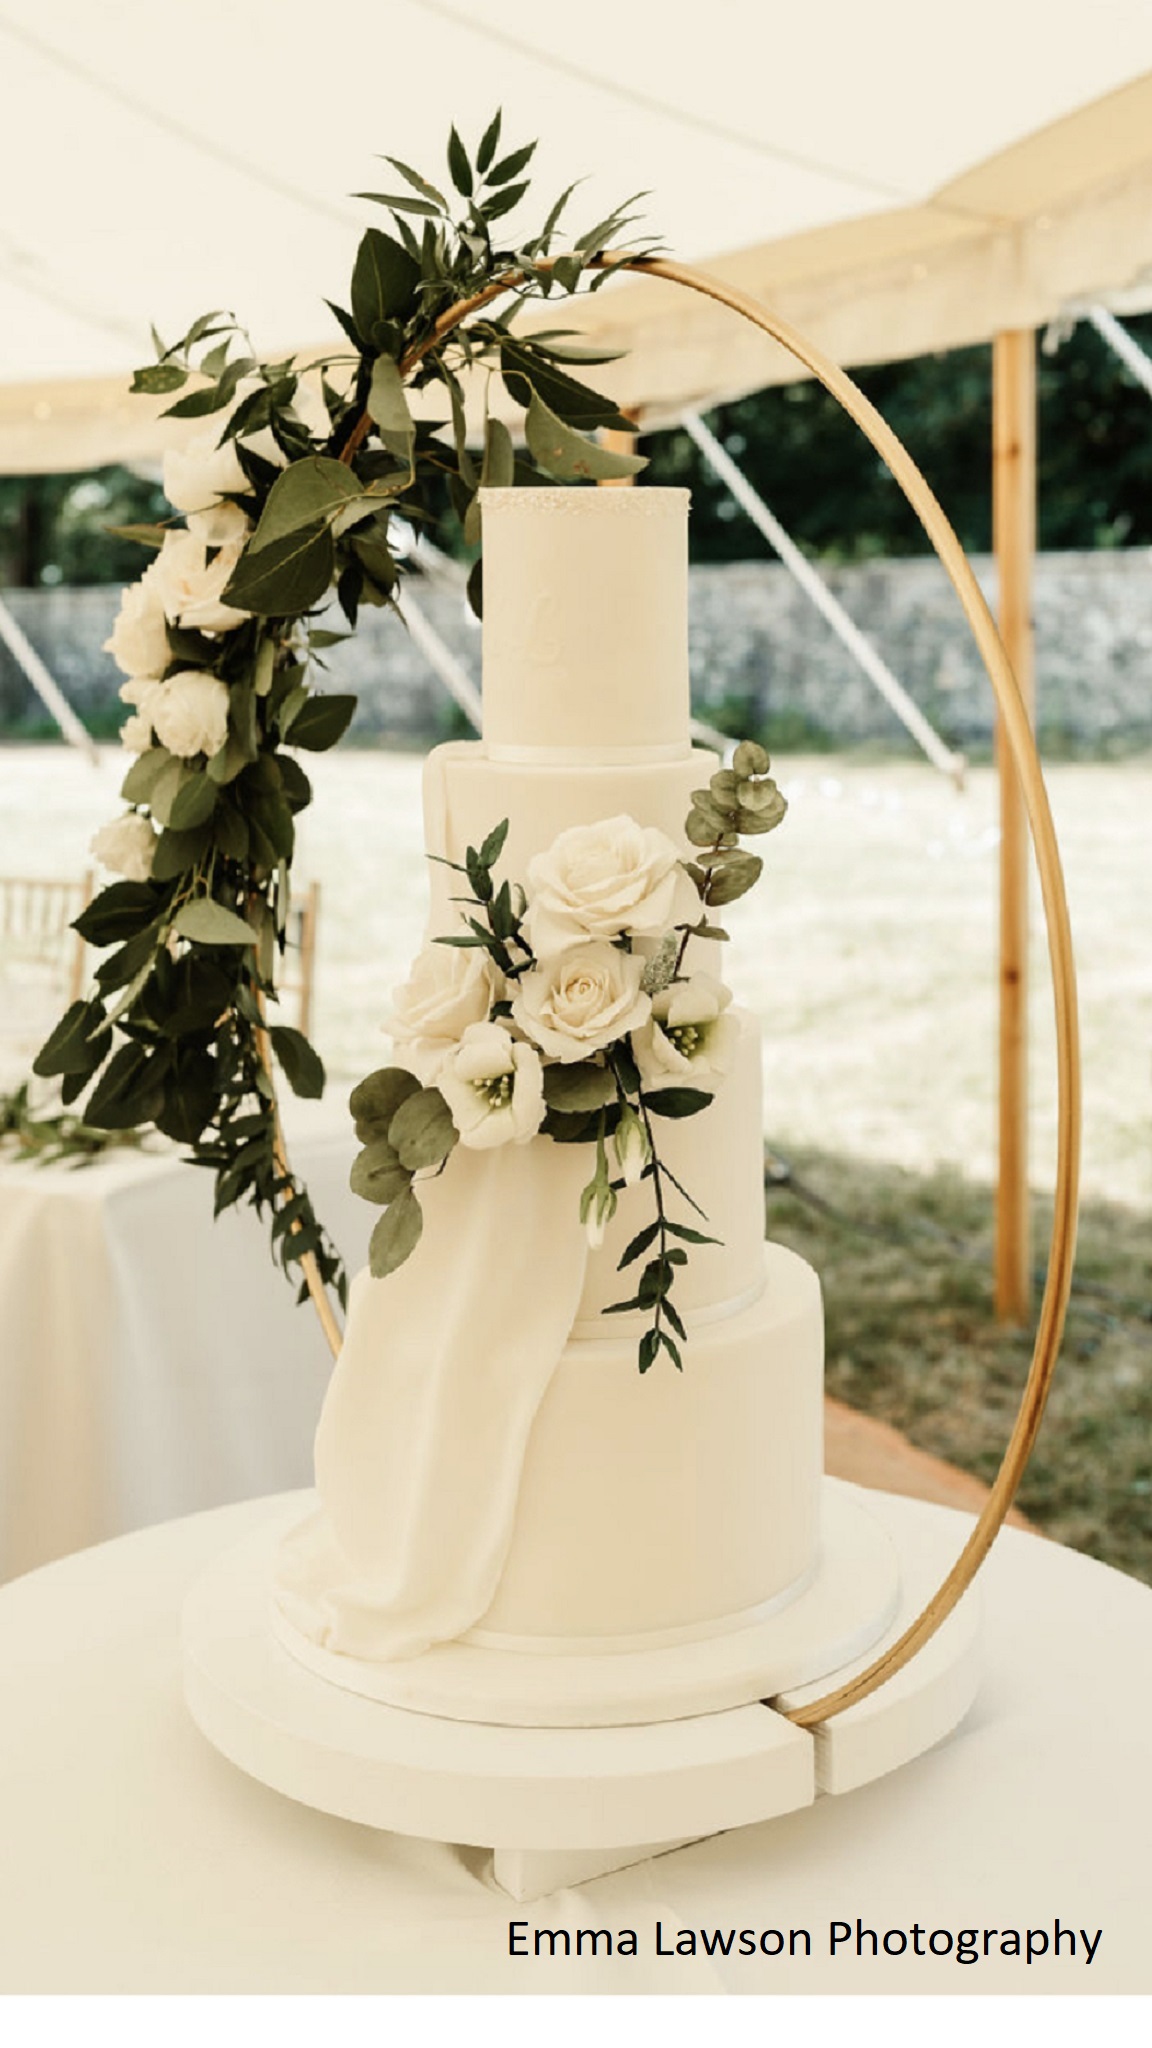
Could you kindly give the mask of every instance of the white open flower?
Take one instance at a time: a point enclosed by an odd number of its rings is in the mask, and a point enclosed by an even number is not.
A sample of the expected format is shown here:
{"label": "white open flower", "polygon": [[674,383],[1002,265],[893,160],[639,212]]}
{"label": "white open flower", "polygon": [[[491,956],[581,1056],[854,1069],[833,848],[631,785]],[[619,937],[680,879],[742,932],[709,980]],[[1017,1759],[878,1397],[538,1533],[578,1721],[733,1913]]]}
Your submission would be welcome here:
{"label": "white open flower", "polygon": [[512,1038],[499,1024],[485,1022],[470,1024],[438,1076],[436,1084],[447,1103],[463,1146],[482,1150],[509,1142],[525,1143],[537,1133],[546,1112],[541,1061],[534,1048]]}
{"label": "white open flower", "polygon": [[153,572],[154,564],[136,584],[123,591],[120,608],[109,639],[104,644],[104,650],[110,652],[119,667],[130,677],[159,678],[171,660],[164,607]]}
{"label": "white open flower", "polygon": [[546,852],[534,857],[528,867],[529,905],[524,922],[537,959],[590,939],[613,939],[623,933],[645,935],[661,934],[678,919],[699,915],[695,892],[679,861],[678,849],[664,833],[624,815],[562,832]]}
{"label": "white open flower", "polygon": [[90,843],[90,851],[105,868],[132,881],[144,881],[150,878],[157,836],[149,819],[132,811],[98,829]]}
{"label": "white open flower", "polygon": [[731,1064],[739,1027],[727,1010],[732,1000],[730,990],[714,976],[701,972],[682,982],[674,983],[652,997],[651,1025],[636,1040],[635,1049],[642,1076],[649,1086],[664,1086],[690,1079],[694,1082],[725,1074]]}
{"label": "white open flower", "polygon": [[238,538],[222,546],[209,563],[206,540],[189,530],[170,531],[149,574],[168,620],[187,629],[215,633],[225,632],[242,623],[250,615],[221,601],[221,595],[237,564],[244,541]]}
{"label": "white open flower", "polygon": [[648,1022],[651,1000],[640,988],[644,960],[601,941],[587,941],[544,961],[520,979],[512,1007],[515,1022],[546,1054],[564,1063],[581,1060]]}
{"label": "white open flower", "polygon": [[239,461],[233,440],[217,446],[219,426],[195,437],[182,448],[169,449],[165,454],[163,464],[163,489],[168,500],[178,511],[196,514],[214,505],[226,494],[245,495],[251,488]]}
{"label": "white open flower", "polygon": [[205,672],[184,670],[157,686],[140,715],[148,719],[159,743],[175,755],[187,760],[201,753],[210,757],[219,751],[227,738],[229,698],[228,688],[221,680]]}
{"label": "white open flower", "polygon": [[426,1086],[433,1082],[469,1027],[487,1021],[492,1003],[498,999],[500,978],[488,954],[482,948],[462,948],[433,943],[425,946],[414,963],[408,981],[393,992],[393,1010],[387,1026],[395,1045],[403,1048],[404,1062]]}
{"label": "white open flower", "polygon": [[120,741],[131,752],[142,753],[153,745],[153,733],[150,708],[158,692],[162,691],[163,685],[153,679],[145,677],[133,677],[120,686],[119,697],[132,708],[132,714],[124,720],[120,730]]}

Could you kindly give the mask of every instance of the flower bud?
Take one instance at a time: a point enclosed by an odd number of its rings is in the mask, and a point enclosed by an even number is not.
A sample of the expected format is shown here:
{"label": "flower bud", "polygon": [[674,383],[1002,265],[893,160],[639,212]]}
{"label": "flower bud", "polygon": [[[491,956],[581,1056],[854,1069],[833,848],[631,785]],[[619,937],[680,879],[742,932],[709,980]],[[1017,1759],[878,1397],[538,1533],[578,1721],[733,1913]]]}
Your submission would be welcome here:
{"label": "flower bud", "polygon": [[631,1108],[626,1106],[623,1110],[613,1139],[617,1162],[626,1185],[633,1186],[639,1182],[650,1157],[650,1148],[647,1133],[641,1120]]}

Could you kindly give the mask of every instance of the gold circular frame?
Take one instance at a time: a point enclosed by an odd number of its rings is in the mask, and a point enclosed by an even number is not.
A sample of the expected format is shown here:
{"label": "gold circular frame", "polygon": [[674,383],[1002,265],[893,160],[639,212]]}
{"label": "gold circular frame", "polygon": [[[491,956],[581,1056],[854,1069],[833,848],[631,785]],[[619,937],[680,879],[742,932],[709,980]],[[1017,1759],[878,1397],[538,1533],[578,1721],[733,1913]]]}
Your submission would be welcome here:
{"label": "gold circular frame", "polygon": [[[1057,1174],[1048,1264],[1031,1364],[1009,1441],[986,1503],[954,1566],[922,1612],[891,1646],[848,1683],[784,1716],[799,1727],[815,1727],[871,1694],[910,1661],[934,1635],[974,1579],[1009,1511],[1037,1436],[1060,1345],[1071,1282],[1074,1257],[1080,1157],[1080,1069],[1076,986],[1070,927],[1056,833],[1027,710],[1000,636],[960,543],[929,486],[905,448],[854,382],[814,345],[750,297],[695,270],[663,259],[600,257],[595,265],[658,277],[715,301],[748,320],[800,362],[849,414],[883,460],[919,518],[955,590],[991,682],[1013,766],[1020,783],[1041,885],[1055,1011],[1058,1107]],[[444,312],[430,337],[401,362],[403,375],[466,318],[523,281],[513,273]],[[303,1261],[308,1287],[335,1355],[340,1334],[312,1258]],[[349,462],[370,427],[366,414],[352,434],[341,459]]]}

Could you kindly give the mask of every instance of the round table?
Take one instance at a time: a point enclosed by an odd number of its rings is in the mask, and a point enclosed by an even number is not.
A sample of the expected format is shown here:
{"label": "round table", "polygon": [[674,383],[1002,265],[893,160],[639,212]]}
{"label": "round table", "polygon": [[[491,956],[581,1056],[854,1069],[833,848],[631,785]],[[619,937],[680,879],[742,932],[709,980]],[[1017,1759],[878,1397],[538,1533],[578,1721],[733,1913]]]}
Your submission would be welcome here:
{"label": "round table", "polygon": [[[185,1592],[208,1561],[286,1505],[282,1495],[167,1523],[63,1560],[0,1589],[0,1992],[684,1992],[1137,1993],[1152,1990],[1147,1931],[1147,1845],[1152,1836],[1152,1591],[1104,1566],[1018,1530],[1003,1532],[983,1576],[987,1672],[975,1706],[953,1738],[888,1778],[781,1819],[702,1842],[530,1905],[516,1905],[492,1885],[485,1852],[377,1833],[293,1804],[236,1771],[201,1738],[182,1705],[178,1619]],[[970,1519],[956,1511],[885,1497],[912,1537],[947,1522],[959,1550]],[[750,1930],[755,1952],[705,1953],[702,1931]],[[974,1930],[989,1952],[959,1964],[957,1937]],[[1019,1931],[1021,1955],[1002,1954],[1009,1930]]]}

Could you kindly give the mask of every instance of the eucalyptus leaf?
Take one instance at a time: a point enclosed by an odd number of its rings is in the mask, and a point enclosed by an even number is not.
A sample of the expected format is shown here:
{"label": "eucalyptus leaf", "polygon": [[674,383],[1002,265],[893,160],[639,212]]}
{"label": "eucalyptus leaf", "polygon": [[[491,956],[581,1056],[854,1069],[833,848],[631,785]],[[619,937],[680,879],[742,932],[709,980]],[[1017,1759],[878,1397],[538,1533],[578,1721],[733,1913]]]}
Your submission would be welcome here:
{"label": "eucalyptus leaf", "polygon": [[316,525],[362,495],[362,488],[348,466],[326,456],[311,456],[291,463],[278,477],[269,494],[259,522],[248,543],[246,559],[250,562],[272,543]]}
{"label": "eucalyptus leaf", "polygon": [[88,1071],[91,1054],[91,1035],[94,1027],[101,1024],[104,1016],[103,1005],[77,999],[71,1004],[36,1055],[31,1071],[41,1078]]}
{"label": "eucalyptus leaf", "polygon": [[564,482],[597,481],[634,475],[646,466],[646,459],[615,452],[590,441],[563,421],[533,392],[526,415],[525,434],[528,447],[538,465],[546,474]]}
{"label": "eucalyptus leaf", "polygon": [[385,447],[399,460],[411,468],[415,439],[415,430],[398,364],[388,355],[379,355],[373,365],[367,403],[368,412],[378,428]]}
{"label": "eucalyptus leaf", "polygon": [[180,786],[171,804],[168,820],[169,827],[175,831],[188,831],[206,822],[211,816],[216,804],[218,793],[217,785],[206,772],[198,772]]}
{"label": "eucalyptus leaf", "polygon": [[745,740],[739,743],[734,752],[732,767],[737,778],[744,778],[769,774],[771,763],[769,755],[764,748],[754,741]]}
{"label": "eucalyptus leaf", "polygon": [[555,1065],[544,1068],[544,1098],[549,1107],[563,1113],[594,1111],[614,1100],[616,1091],[613,1077],[607,1069],[587,1063]]}
{"label": "eucalyptus leaf", "polygon": [[154,819],[163,826],[169,823],[172,805],[180,789],[196,772],[184,761],[174,756],[170,756],[155,779],[148,802]]}
{"label": "eucalyptus leaf", "polygon": [[722,864],[715,865],[711,871],[708,888],[708,902],[710,906],[719,906],[736,900],[748,892],[758,880],[763,870],[763,861],[759,856],[741,851],[731,851],[725,857]]}
{"label": "eucalyptus leaf", "polygon": [[272,1047],[294,1093],[300,1098],[317,1099],[323,1095],[325,1084],[325,1070],[321,1059],[304,1034],[292,1027],[273,1024],[268,1031]]}
{"label": "eucalyptus leaf", "polygon": [[396,1151],[386,1139],[375,1139],[368,1143],[353,1162],[349,1180],[351,1191],[367,1201],[382,1205],[390,1203],[411,1183],[412,1175],[410,1170],[401,1165]]}
{"label": "eucalyptus leaf", "polygon": [[98,895],[74,921],[72,926],[90,945],[102,947],[136,935],[154,922],[165,896],[150,882],[134,882],[125,880],[112,883]]}
{"label": "eucalyptus leaf", "polygon": [[374,1228],[369,1245],[369,1265],[372,1276],[379,1279],[387,1277],[408,1259],[419,1241],[423,1226],[423,1216],[418,1200],[409,1184],[391,1203]]}
{"label": "eucalyptus leaf", "polygon": [[164,747],[153,746],[137,757],[128,771],[121,786],[121,795],[128,804],[147,804],[162,772],[173,757]]}
{"label": "eucalyptus leaf", "polygon": [[502,110],[498,109],[485,131],[481,140],[476,157],[476,169],[482,176],[488,171],[498,146],[502,122]]}
{"label": "eucalyptus leaf", "polygon": [[212,945],[254,945],[258,935],[247,921],[212,898],[205,896],[190,900],[181,907],[174,920],[174,929],[179,935],[198,943]]}
{"label": "eucalyptus leaf", "polygon": [[133,376],[131,392],[152,395],[162,395],[178,390],[187,382],[187,372],[174,364],[161,363],[136,370]]}
{"label": "eucalyptus leaf", "polygon": [[292,616],[311,609],[327,592],[335,570],[335,547],[328,523],[307,526],[267,545],[254,555],[245,550],[223,594],[224,601],[260,616]]}
{"label": "eucalyptus leaf", "polygon": [[398,1108],[389,1127],[388,1136],[402,1164],[412,1170],[437,1166],[446,1158],[457,1142],[458,1135],[446,1102],[438,1089],[428,1086],[409,1096]]}
{"label": "eucalyptus leaf", "polygon": [[453,183],[458,191],[466,198],[471,196],[473,189],[473,177],[467,154],[454,124],[450,131],[447,153],[448,166]]}
{"label": "eucalyptus leaf", "polygon": [[357,1135],[364,1139],[377,1136],[386,1137],[388,1128],[401,1104],[420,1089],[421,1083],[411,1072],[398,1066],[376,1070],[359,1083],[350,1096],[349,1107],[357,1128]]}

